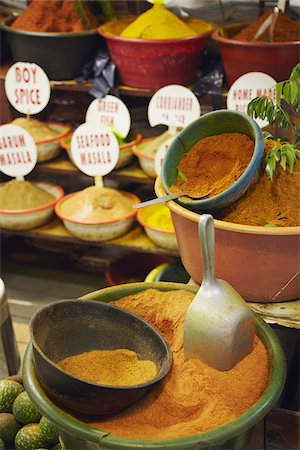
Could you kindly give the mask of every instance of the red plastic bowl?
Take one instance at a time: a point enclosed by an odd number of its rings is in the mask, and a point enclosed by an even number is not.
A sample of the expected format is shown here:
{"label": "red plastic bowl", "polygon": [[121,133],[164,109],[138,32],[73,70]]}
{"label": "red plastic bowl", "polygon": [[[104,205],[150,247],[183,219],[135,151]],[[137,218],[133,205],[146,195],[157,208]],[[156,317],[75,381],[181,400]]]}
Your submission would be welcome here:
{"label": "red plastic bowl", "polygon": [[233,40],[232,37],[249,24],[240,24],[236,25],[229,25],[215,30],[212,34],[212,38],[218,42],[226,77],[229,87],[242,75],[249,72],[262,72],[271,76],[278,82],[288,79],[293,68],[299,61],[300,49],[300,41],[284,42],[248,42]]}
{"label": "red plastic bowl", "polygon": [[[113,33],[113,29],[115,33],[115,22],[109,22],[98,29],[99,33],[106,38],[111,58],[117,69],[120,81],[122,85],[138,88],[144,88],[157,89],[166,85],[173,84],[188,85],[194,82],[201,65],[202,55],[211,31],[194,36],[176,39],[152,40],[125,38]],[[133,19],[124,19],[119,21],[121,30],[125,28]]]}

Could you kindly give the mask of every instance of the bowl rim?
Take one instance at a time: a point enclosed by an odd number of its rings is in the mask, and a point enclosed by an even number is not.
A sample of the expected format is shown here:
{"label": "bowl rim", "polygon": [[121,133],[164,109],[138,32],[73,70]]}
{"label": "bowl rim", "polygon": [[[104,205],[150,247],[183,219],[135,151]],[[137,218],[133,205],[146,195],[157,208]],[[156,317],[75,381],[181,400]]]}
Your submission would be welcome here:
{"label": "bowl rim", "polygon": [[[34,184],[42,188],[43,184],[44,185],[55,188],[58,194],[58,196],[53,200],[52,201],[40,206],[33,208],[24,209],[16,210],[0,209],[0,214],[22,214],[33,213],[48,209],[56,205],[63,197],[65,193],[63,188],[60,186],[52,182],[30,181],[30,183]],[[1,188],[3,184],[6,184],[1,182],[0,187]]]}
{"label": "bowl rim", "polygon": [[[69,134],[70,130],[70,127],[61,123],[49,121],[45,121],[39,120],[40,123],[45,124],[50,127],[54,125],[62,129],[62,131],[58,135],[51,138],[42,139],[35,141],[34,139],[35,144],[37,145],[44,144],[56,141],[61,139],[65,137]],[[16,125],[18,126],[26,131],[30,134],[30,132],[20,125]],[[14,125],[11,120],[11,122],[6,123],[6,125]],[[16,118],[16,119],[20,118],[24,118],[25,117],[21,116]]]}
{"label": "bowl rim", "polygon": [[167,230],[157,227],[148,224],[142,216],[143,215],[143,211],[148,207],[144,207],[144,208],[139,209],[137,213],[137,220],[142,227],[147,228],[156,232],[158,232],[162,234],[172,235],[176,235],[175,231]]}
{"label": "bowl rim", "polygon": [[[206,120],[213,116],[222,116],[225,114],[230,117],[236,116],[245,122],[247,122],[252,129],[255,136],[254,142],[254,146],[251,158],[246,168],[240,176],[226,189],[211,197],[197,200],[189,202],[178,198],[178,203],[182,205],[194,205],[200,209],[201,206],[202,210],[211,208],[212,209],[218,207],[219,209],[218,201],[224,197],[228,199],[228,195],[234,191],[239,185],[243,187],[243,183],[246,182],[252,172],[251,180],[256,171],[254,167],[259,167],[261,161],[263,157],[264,147],[258,145],[258,140],[263,140],[263,136],[261,128],[258,125],[251,117],[244,113],[233,110],[225,109],[215,110],[204,114],[184,128],[174,139],[170,146],[163,163],[161,173],[161,177],[164,188],[167,194],[171,194],[169,187],[164,179],[165,175],[164,163],[170,156],[170,151],[176,140],[182,141],[180,137],[182,133],[186,133],[202,120]],[[185,151],[185,155],[192,148],[191,147]],[[217,134],[210,134],[209,136],[214,136]],[[217,201],[217,206],[213,204]]]}
{"label": "bowl rim", "polygon": [[[212,33],[214,29],[214,25],[210,22],[204,21],[211,25],[211,28],[207,31],[201,34],[194,35],[181,38],[157,39],[151,39],[133,38],[121,37],[121,36],[109,33],[105,29],[106,27],[116,22],[110,21],[103,24],[97,29],[99,34],[108,40],[112,40],[117,41],[124,43],[133,43],[145,45],[160,44],[158,45],[169,44],[176,44],[185,43],[193,41],[197,41],[207,37]],[[132,22],[136,17],[131,18],[125,18],[120,20]],[[196,17],[191,19],[192,20],[197,21]]]}
{"label": "bowl rim", "polygon": [[[129,148],[135,145],[138,145],[143,139],[143,137],[141,133],[137,132],[134,130],[133,130],[128,134],[131,134],[135,136],[135,138],[134,140],[119,146],[119,150],[121,151]],[[60,145],[63,149],[67,151],[67,152],[70,151],[70,147],[65,143],[65,140],[68,136],[73,134],[74,132],[74,130],[70,130],[69,128],[69,132],[67,134],[60,138]]]}
{"label": "bowl rim", "polygon": [[[44,306],[34,313],[30,321],[29,327],[31,340],[34,351],[35,350],[53,367],[71,378],[95,387],[114,389],[120,389],[129,390],[137,388],[142,388],[156,383],[165,377],[169,372],[172,366],[172,352],[168,343],[159,330],[152,325],[147,321],[141,317],[125,309],[113,304],[94,300],[86,300],[82,298],[76,299],[68,299],[52,302]],[[118,311],[122,314],[129,316],[136,320],[140,321],[150,329],[152,334],[158,336],[165,350],[166,358],[154,377],[146,382],[134,385],[112,385],[99,383],[76,376],[60,367],[47,356],[40,347],[35,338],[33,329],[35,320],[38,320],[39,315],[45,311],[60,304],[67,304],[97,305],[100,311],[103,307],[114,311]]]}
{"label": "bowl rim", "polygon": [[[138,148],[136,148],[131,151],[139,158],[149,159],[153,160],[155,159],[155,155],[146,154],[138,150]],[[138,143],[142,144],[144,142],[149,142],[155,139],[157,137],[155,136],[150,136],[152,137],[142,138],[142,140]]]}
{"label": "bowl rim", "polygon": [[38,145],[43,144],[44,144],[56,141],[61,139],[65,136],[70,132],[70,127],[67,125],[62,124],[60,123],[54,122],[40,121],[45,124],[46,124],[50,127],[54,125],[59,127],[63,129],[62,130],[60,134],[51,138],[43,139],[34,142]]}
{"label": "bowl rim", "polygon": [[[40,407],[42,412],[57,425],[71,433],[76,430],[81,438],[99,443],[99,439],[102,439],[102,443],[110,448],[121,448],[129,450],[144,448],[148,450],[163,447],[170,450],[176,448],[182,450],[190,447],[205,444],[212,445],[211,440],[215,443],[224,443],[251,428],[265,415],[276,402],[283,388],[286,372],[286,362],[282,347],[274,331],[262,318],[255,314],[255,321],[259,328],[260,334],[270,341],[270,356],[276,356],[279,364],[273,365],[273,370],[267,386],[261,396],[253,406],[240,416],[229,423],[206,432],[181,437],[164,439],[142,439],[124,438],[109,434],[104,430],[89,426],[79,420],[68,415],[54,404],[45,394],[37,378],[34,370],[32,348],[31,344],[28,345],[25,355],[23,369],[25,387],[32,395],[34,403]],[[124,294],[117,297],[120,298],[138,291],[152,288],[157,289],[160,285],[160,290],[167,291],[181,289],[197,294],[197,287],[181,283],[167,282],[143,282],[141,283],[129,283],[102,289],[84,296],[83,298],[90,299],[92,295],[97,299],[97,293],[104,293],[108,297],[122,286],[124,290]],[[277,392],[272,394],[271,386],[277,386]],[[264,401],[266,394],[269,398]],[[273,360],[269,357],[269,362]]]}
{"label": "bowl rim", "polygon": [[223,43],[241,46],[257,48],[261,48],[264,47],[269,48],[273,48],[276,46],[281,47],[285,47],[293,45],[300,45],[300,40],[296,41],[277,41],[273,42],[257,41],[243,41],[225,37],[219,34],[224,30],[226,30],[240,26],[245,26],[249,25],[249,22],[244,22],[242,23],[230,24],[214,29],[211,34],[212,39],[221,43]]}
{"label": "bowl rim", "polygon": [[[133,208],[133,211],[125,216],[116,219],[112,219],[107,221],[80,221],[72,219],[66,217],[61,213],[59,209],[62,203],[82,191],[78,191],[69,194],[59,199],[55,206],[55,212],[58,217],[62,220],[68,222],[80,225],[107,225],[116,223],[125,220],[129,219],[133,217],[137,214],[137,210]],[[140,203],[141,201],[136,195],[126,191],[118,189],[118,192],[125,193],[129,197],[133,199],[136,203]]]}
{"label": "bowl rim", "polygon": [[10,26],[13,22],[13,21],[17,19],[20,14],[12,16],[7,18],[0,22],[0,28],[8,32],[23,35],[33,36],[40,37],[51,37],[55,38],[66,37],[77,37],[82,36],[95,35],[99,34],[98,31],[98,27],[92,29],[79,32],[47,32],[35,31],[23,30],[15,29]]}
{"label": "bowl rim", "polygon": [[[282,235],[286,236],[291,235],[300,235],[300,226],[290,227],[268,227],[248,225],[240,224],[231,222],[227,222],[219,219],[213,219],[217,230],[218,229],[224,231],[235,232],[247,234],[271,235],[275,236]],[[192,211],[187,209],[172,200],[166,203],[170,210],[182,217],[183,217],[194,222],[199,222],[199,218],[201,214]],[[160,176],[155,180],[155,191],[158,196],[163,196],[167,194],[163,186]]]}

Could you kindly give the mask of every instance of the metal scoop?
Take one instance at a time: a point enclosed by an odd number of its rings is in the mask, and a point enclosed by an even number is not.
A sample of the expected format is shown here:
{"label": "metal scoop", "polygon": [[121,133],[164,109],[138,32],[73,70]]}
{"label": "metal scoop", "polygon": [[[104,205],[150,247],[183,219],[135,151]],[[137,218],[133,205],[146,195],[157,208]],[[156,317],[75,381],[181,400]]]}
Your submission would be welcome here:
{"label": "metal scoop", "polygon": [[139,208],[145,207],[160,203],[164,203],[170,200],[174,200],[184,196],[188,197],[193,200],[198,200],[206,197],[212,192],[210,191],[209,191],[204,194],[200,194],[192,196],[191,194],[184,193],[180,188],[180,192],[175,194],[168,194],[168,195],[157,198],[147,201],[134,205],[134,208],[138,209]]}
{"label": "metal scoop", "polygon": [[272,42],[273,40],[274,29],[275,27],[279,12],[279,7],[275,6],[272,14],[270,14],[260,26],[257,31],[252,40],[253,41],[257,41],[260,36],[268,29],[268,41]]}
{"label": "metal scoop", "polygon": [[247,304],[233,287],[225,281],[215,278],[214,263],[214,221],[211,215],[206,214],[201,216],[198,226],[203,258],[203,280],[201,286],[189,308],[184,322],[184,349],[186,359],[197,358],[202,360],[211,366],[222,371],[230,370],[253,349],[254,331],[254,316]]}

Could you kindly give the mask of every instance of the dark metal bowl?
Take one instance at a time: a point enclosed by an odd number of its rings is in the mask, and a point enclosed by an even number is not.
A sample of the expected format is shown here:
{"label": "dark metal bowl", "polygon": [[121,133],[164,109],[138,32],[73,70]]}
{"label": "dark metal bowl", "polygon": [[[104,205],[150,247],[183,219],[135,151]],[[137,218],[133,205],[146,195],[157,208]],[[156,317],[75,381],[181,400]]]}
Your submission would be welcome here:
{"label": "dark metal bowl", "polygon": [[[150,388],[164,378],[169,371],[172,363],[172,355],[168,345],[158,330],[141,318],[130,312],[116,306],[102,302],[76,299],[78,300],[64,300],[50,304],[36,312],[32,318],[30,325],[30,330],[34,353],[35,368],[39,380],[51,398],[63,406],[78,412],[90,414],[112,414],[122,410],[139,400]],[[57,363],[66,357],[97,349],[108,350],[125,348],[136,352],[140,359],[150,359],[156,364],[158,371],[156,377],[146,383],[132,386],[118,386],[104,385],[86,381],[70,374],[58,367]]]}
{"label": "dark metal bowl", "polygon": [[91,60],[95,54],[98,48],[105,47],[105,41],[99,34],[96,29],[76,33],[70,32],[66,33],[58,32],[37,32],[14,29],[10,26],[16,18],[9,18],[0,24],[1,29],[9,46],[12,60],[14,62],[29,62],[38,64],[46,73],[50,80],[70,80],[82,75],[82,67]]}

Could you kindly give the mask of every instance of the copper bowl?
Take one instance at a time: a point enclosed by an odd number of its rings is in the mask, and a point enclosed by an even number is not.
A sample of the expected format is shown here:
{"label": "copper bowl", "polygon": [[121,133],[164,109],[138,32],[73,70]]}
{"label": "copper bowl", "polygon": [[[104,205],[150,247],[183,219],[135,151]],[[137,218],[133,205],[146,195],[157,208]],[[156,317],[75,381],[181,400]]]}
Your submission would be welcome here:
{"label": "copper bowl", "polygon": [[[300,294],[300,273],[299,269],[300,253],[300,227],[265,227],[253,226],[231,223],[215,219],[216,271],[216,277],[229,281],[245,300],[253,302],[276,302],[287,301],[299,298]],[[199,214],[186,209],[173,201],[166,203],[170,209],[179,247],[180,255],[185,268],[195,282],[200,284],[202,280],[202,259],[198,231]],[[166,195],[160,178],[158,177],[155,184],[155,191],[158,198]]]}

